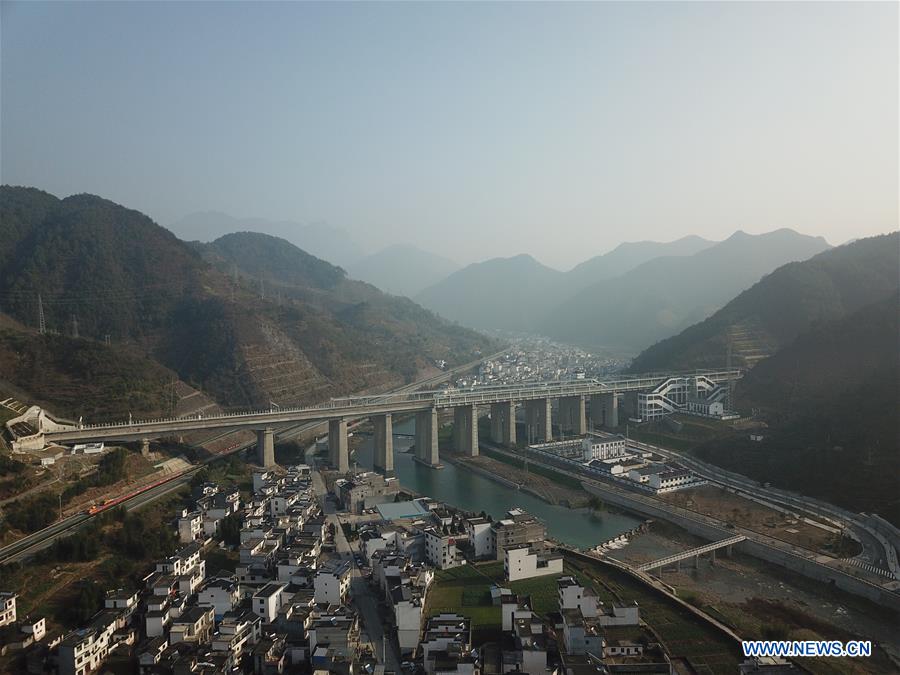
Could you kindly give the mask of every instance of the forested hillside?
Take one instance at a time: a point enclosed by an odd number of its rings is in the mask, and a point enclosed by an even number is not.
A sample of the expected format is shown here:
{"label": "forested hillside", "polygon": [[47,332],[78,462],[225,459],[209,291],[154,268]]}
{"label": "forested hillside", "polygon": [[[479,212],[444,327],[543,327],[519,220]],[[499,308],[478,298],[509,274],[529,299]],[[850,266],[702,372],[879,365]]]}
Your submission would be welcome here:
{"label": "forested hillside", "polygon": [[900,295],[895,293],[840,319],[815,322],[800,336],[749,371],[736,388],[736,405],[745,413],[753,411],[769,425],[763,442],[751,442],[746,434],[699,447],[699,455],[722,466],[858,510],[877,512],[900,525],[900,500],[897,489],[900,472],[900,430],[897,425],[897,411],[900,407],[900,325]]}
{"label": "forested hillside", "polygon": [[[144,215],[95,196],[79,195],[61,200],[37,189],[0,187],[0,309],[27,326],[37,327],[39,304],[43,309],[48,332],[72,336],[76,323],[80,340],[110,342],[153,360],[228,406],[307,403],[346,393],[402,384],[438,359],[460,364],[495,346],[488,338],[445,322],[408,300],[388,297],[369,285],[347,281],[343,271],[277,238],[245,233],[225,237],[201,252],[179,239]],[[51,359],[64,358],[68,343],[44,339],[41,349],[54,349]]]}
{"label": "forested hillside", "polygon": [[775,352],[811,326],[813,322],[843,317],[867,304],[884,298],[897,291],[900,280],[900,233],[863,239],[822,253],[808,260],[784,265],[735,298],[709,318],[649,348],[635,359],[631,370],[638,372],[666,369],[687,369],[701,367],[720,367],[726,362],[728,343],[731,338],[735,366],[747,366]]}

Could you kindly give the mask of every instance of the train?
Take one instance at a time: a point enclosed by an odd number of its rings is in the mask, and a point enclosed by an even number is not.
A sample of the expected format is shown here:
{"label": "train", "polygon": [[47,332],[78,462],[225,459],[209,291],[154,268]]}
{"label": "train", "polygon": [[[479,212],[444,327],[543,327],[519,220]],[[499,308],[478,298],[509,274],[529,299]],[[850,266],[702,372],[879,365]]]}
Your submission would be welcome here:
{"label": "train", "polygon": [[[122,503],[145,492],[175,480],[183,476],[188,473],[198,470],[199,467],[193,467],[168,477],[142,487],[134,491],[118,497],[106,499],[98,504],[93,505],[84,511],[85,515],[93,516]],[[207,459],[204,464],[222,455],[230,453],[239,448],[240,443],[233,443],[222,450],[214,456]]]}
{"label": "train", "polygon": [[139,489],[121,496],[104,500],[98,504],[92,506],[84,512],[88,515],[95,515],[120,504],[147,491],[170,482],[181,477],[194,469],[189,469],[144,486]]}

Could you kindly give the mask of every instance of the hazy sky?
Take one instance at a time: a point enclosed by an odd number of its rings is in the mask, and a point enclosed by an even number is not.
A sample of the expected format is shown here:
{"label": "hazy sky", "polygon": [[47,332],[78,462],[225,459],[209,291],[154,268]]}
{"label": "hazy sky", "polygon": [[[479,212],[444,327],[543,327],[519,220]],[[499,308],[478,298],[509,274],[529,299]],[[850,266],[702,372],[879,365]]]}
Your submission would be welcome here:
{"label": "hazy sky", "polygon": [[837,242],[895,228],[898,222],[898,7],[896,3],[500,3],[496,4],[128,3],[2,3],[0,166],[2,182],[37,186],[59,195],[90,191],[143,211],[165,225],[198,210],[341,225],[370,250],[403,240],[466,262],[527,251],[548,264],[565,267],[626,240],[669,240],[690,233],[721,239],[739,228],[755,233],[787,226]]}

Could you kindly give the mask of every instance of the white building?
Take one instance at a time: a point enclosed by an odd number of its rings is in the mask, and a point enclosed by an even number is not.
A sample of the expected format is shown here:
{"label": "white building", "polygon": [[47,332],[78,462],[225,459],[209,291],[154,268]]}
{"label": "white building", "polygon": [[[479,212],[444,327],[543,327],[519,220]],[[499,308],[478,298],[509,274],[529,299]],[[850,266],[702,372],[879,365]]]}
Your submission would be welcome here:
{"label": "white building", "polygon": [[507,548],[504,552],[504,570],[507,581],[513,581],[547,575],[559,574],[563,573],[563,560],[560,554],[548,554],[534,549],[528,544],[521,545]]}
{"label": "white building", "polygon": [[459,554],[456,544],[456,536],[444,534],[434,527],[429,527],[422,530],[425,537],[425,554],[427,562],[439,569],[446,569],[458,566],[465,563]]}
{"label": "white building", "polygon": [[647,482],[649,486],[659,492],[668,492],[695,483],[695,478],[692,472],[686,469],[680,468],[669,468],[654,474],[650,475]]}
{"label": "white building", "polygon": [[214,609],[214,616],[217,621],[221,619],[224,614],[230,611],[237,605],[241,598],[239,586],[236,580],[228,578],[218,578],[208,581],[198,595],[198,603],[202,605],[211,605]]}
{"label": "white building", "polygon": [[321,565],[317,571],[314,581],[314,602],[319,603],[338,605],[342,604],[350,591],[351,567],[350,561],[342,561],[332,560]]}
{"label": "white building", "polygon": [[469,540],[473,548],[475,559],[492,558],[495,556],[494,543],[494,538],[491,527],[491,521],[485,518],[479,517],[467,519],[466,524],[467,532]]}
{"label": "white building", "polygon": [[0,626],[13,625],[16,621],[17,593],[9,591],[4,591],[0,593]]}
{"label": "white building", "polygon": [[175,644],[181,642],[201,644],[209,644],[214,626],[214,607],[197,605],[188,609],[172,621],[169,636],[170,644]]}
{"label": "white building", "polygon": [[589,434],[582,439],[582,448],[583,460],[587,462],[593,460],[606,460],[621,457],[627,454],[626,443],[625,437],[618,435],[603,436],[594,434]]}
{"label": "white building", "polygon": [[282,583],[272,582],[267,584],[255,593],[252,598],[252,611],[267,623],[272,623],[278,615],[278,611],[288,598],[285,591],[286,585]]}
{"label": "white building", "polygon": [[560,577],[557,582],[559,610],[578,609],[584,617],[592,617],[598,615],[598,599],[593,589],[582,586],[571,576]]}
{"label": "white building", "polygon": [[652,392],[638,393],[638,416],[643,421],[651,421],[660,419],[670,414],[679,412],[728,419],[738,416],[728,414],[725,408],[725,402],[728,396],[728,387],[716,383],[703,375],[671,377],[659,385]]}
{"label": "white building", "polygon": [[112,636],[118,626],[115,612],[103,612],[94,619],[89,627],[71,633],[59,644],[58,661],[58,672],[62,675],[86,675],[100,668],[109,651]]}

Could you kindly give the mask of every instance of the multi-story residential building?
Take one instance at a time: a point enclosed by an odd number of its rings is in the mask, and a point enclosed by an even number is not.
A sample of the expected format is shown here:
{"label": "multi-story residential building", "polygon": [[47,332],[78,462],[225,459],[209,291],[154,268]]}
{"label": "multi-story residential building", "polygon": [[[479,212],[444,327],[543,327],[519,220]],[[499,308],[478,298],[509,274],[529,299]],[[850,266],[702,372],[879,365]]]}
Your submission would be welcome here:
{"label": "multi-story residential building", "polygon": [[58,667],[60,675],[88,675],[101,667],[108,654],[112,637],[117,627],[117,614],[113,611],[103,611],[95,617],[87,628],[75,631],[66,636],[59,645],[58,658]]}
{"label": "multi-story residential building", "polygon": [[9,591],[2,591],[0,594],[0,627],[16,623],[17,611],[17,593]]}
{"label": "multi-story residential building", "polygon": [[560,611],[571,609],[579,610],[584,617],[592,617],[598,615],[598,599],[593,589],[582,586],[572,576],[565,576],[557,579],[558,597],[558,604]]}
{"label": "multi-story residential building", "polygon": [[262,618],[264,622],[269,623],[273,622],[277,616],[279,610],[283,604],[289,600],[289,594],[286,593],[286,584],[273,582],[267,584],[253,594],[251,607],[252,611],[258,616]]}
{"label": "multi-story residential building", "polygon": [[361,513],[364,509],[371,508],[380,503],[391,502],[399,491],[398,481],[394,478],[386,478],[377,472],[366,472],[355,475],[352,480],[340,479],[335,482],[335,491],[345,509],[353,513]]}
{"label": "multi-story residential building", "polygon": [[585,618],[579,610],[575,609],[561,610],[563,621],[563,644],[567,653],[571,655],[582,655],[589,654],[599,659],[603,657],[604,639],[600,624],[595,617]]}
{"label": "multi-story residential building", "polygon": [[466,520],[466,526],[468,538],[473,550],[473,554],[476,560],[479,559],[491,558],[495,555],[494,544],[494,537],[490,520],[482,517],[475,517]]}
{"label": "multi-story residential building", "polygon": [[221,620],[222,616],[233,609],[238,603],[241,597],[239,585],[236,579],[227,577],[219,577],[208,581],[198,593],[198,604],[212,606],[214,610],[214,616],[217,621]]}
{"label": "multi-story residential building", "polygon": [[531,544],[523,544],[518,546],[506,547],[504,554],[504,571],[507,581],[516,581],[535,577],[559,574],[563,573],[563,560],[561,554],[551,553],[536,549]]}
{"label": "multi-story residential building", "polygon": [[476,659],[472,656],[471,627],[470,620],[457,614],[443,613],[428,619],[420,646],[425,670],[428,675],[434,675],[442,673],[456,673],[460,675],[475,675]]}
{"label": "multi-story residential building", "polygon": [[352,567],[350,561],[344,561],[333,559],[322,563],[317,570],[314,580],[314,599],[316,603],[339,605],[343,603],[349,593]]}
{"label": "multi-story residential building", "polygon": [[448,569],[465,563],[456,546],[457,535],[446,534],[432,526],[422,530],[425,538],[425,560],[438,569]]}
{"label": "multi-story residential building", "polygon": [[212,649],[216,651],[229,651],[238,661],[245,652],[259,641],[262,633],[263,618],[255,613],[242,610],[233,610],[226,613],[219,622],[217,630],[211,639]]}
{"label": "multi-story residential building", "polygon": [[204,533],[203,528],[203,513],[199,511],[192,511],[194,512],[184,513],[178,520],[178,526],[177,526],[180,542],[186,544],[194,541],[203,537]]}
{"label": "multi-story residential building", "polygon": [[215,623],[214,618],[214,607],[204,605],[195,605],[184,612],[177,618],[173,619],[169,633],[169,639],[171,644],[182,642],[205,644],[209,643]]}
{"label": "multi-story residential building", "polygon": [[547,672],[547,640],[545,635],[543,623],[535,617],[517,619],[515,623],[513,637],[515,647],[512,660],[517,671],[534,675],[540,675]]}
{"label": "multi-story residential building", "polygon": [[338,607],[332,611],[311,613],[307,620],[307,636],[310,653],[314,652],[320,646],[327,645],[333,655],[346,659],[352,658],[355,654],[359,644],[359,628],[356,614],[346,607]]}
{"label": "multi-story residential building", "polygon": [[497,560],[503,560],[505,548],[525,544],[537,544],[542,545],[546,537],[546,527],[543,522],[518,507],[509,511],[503,519],[494,522],[491,527],[493,535],[493,547]]}

